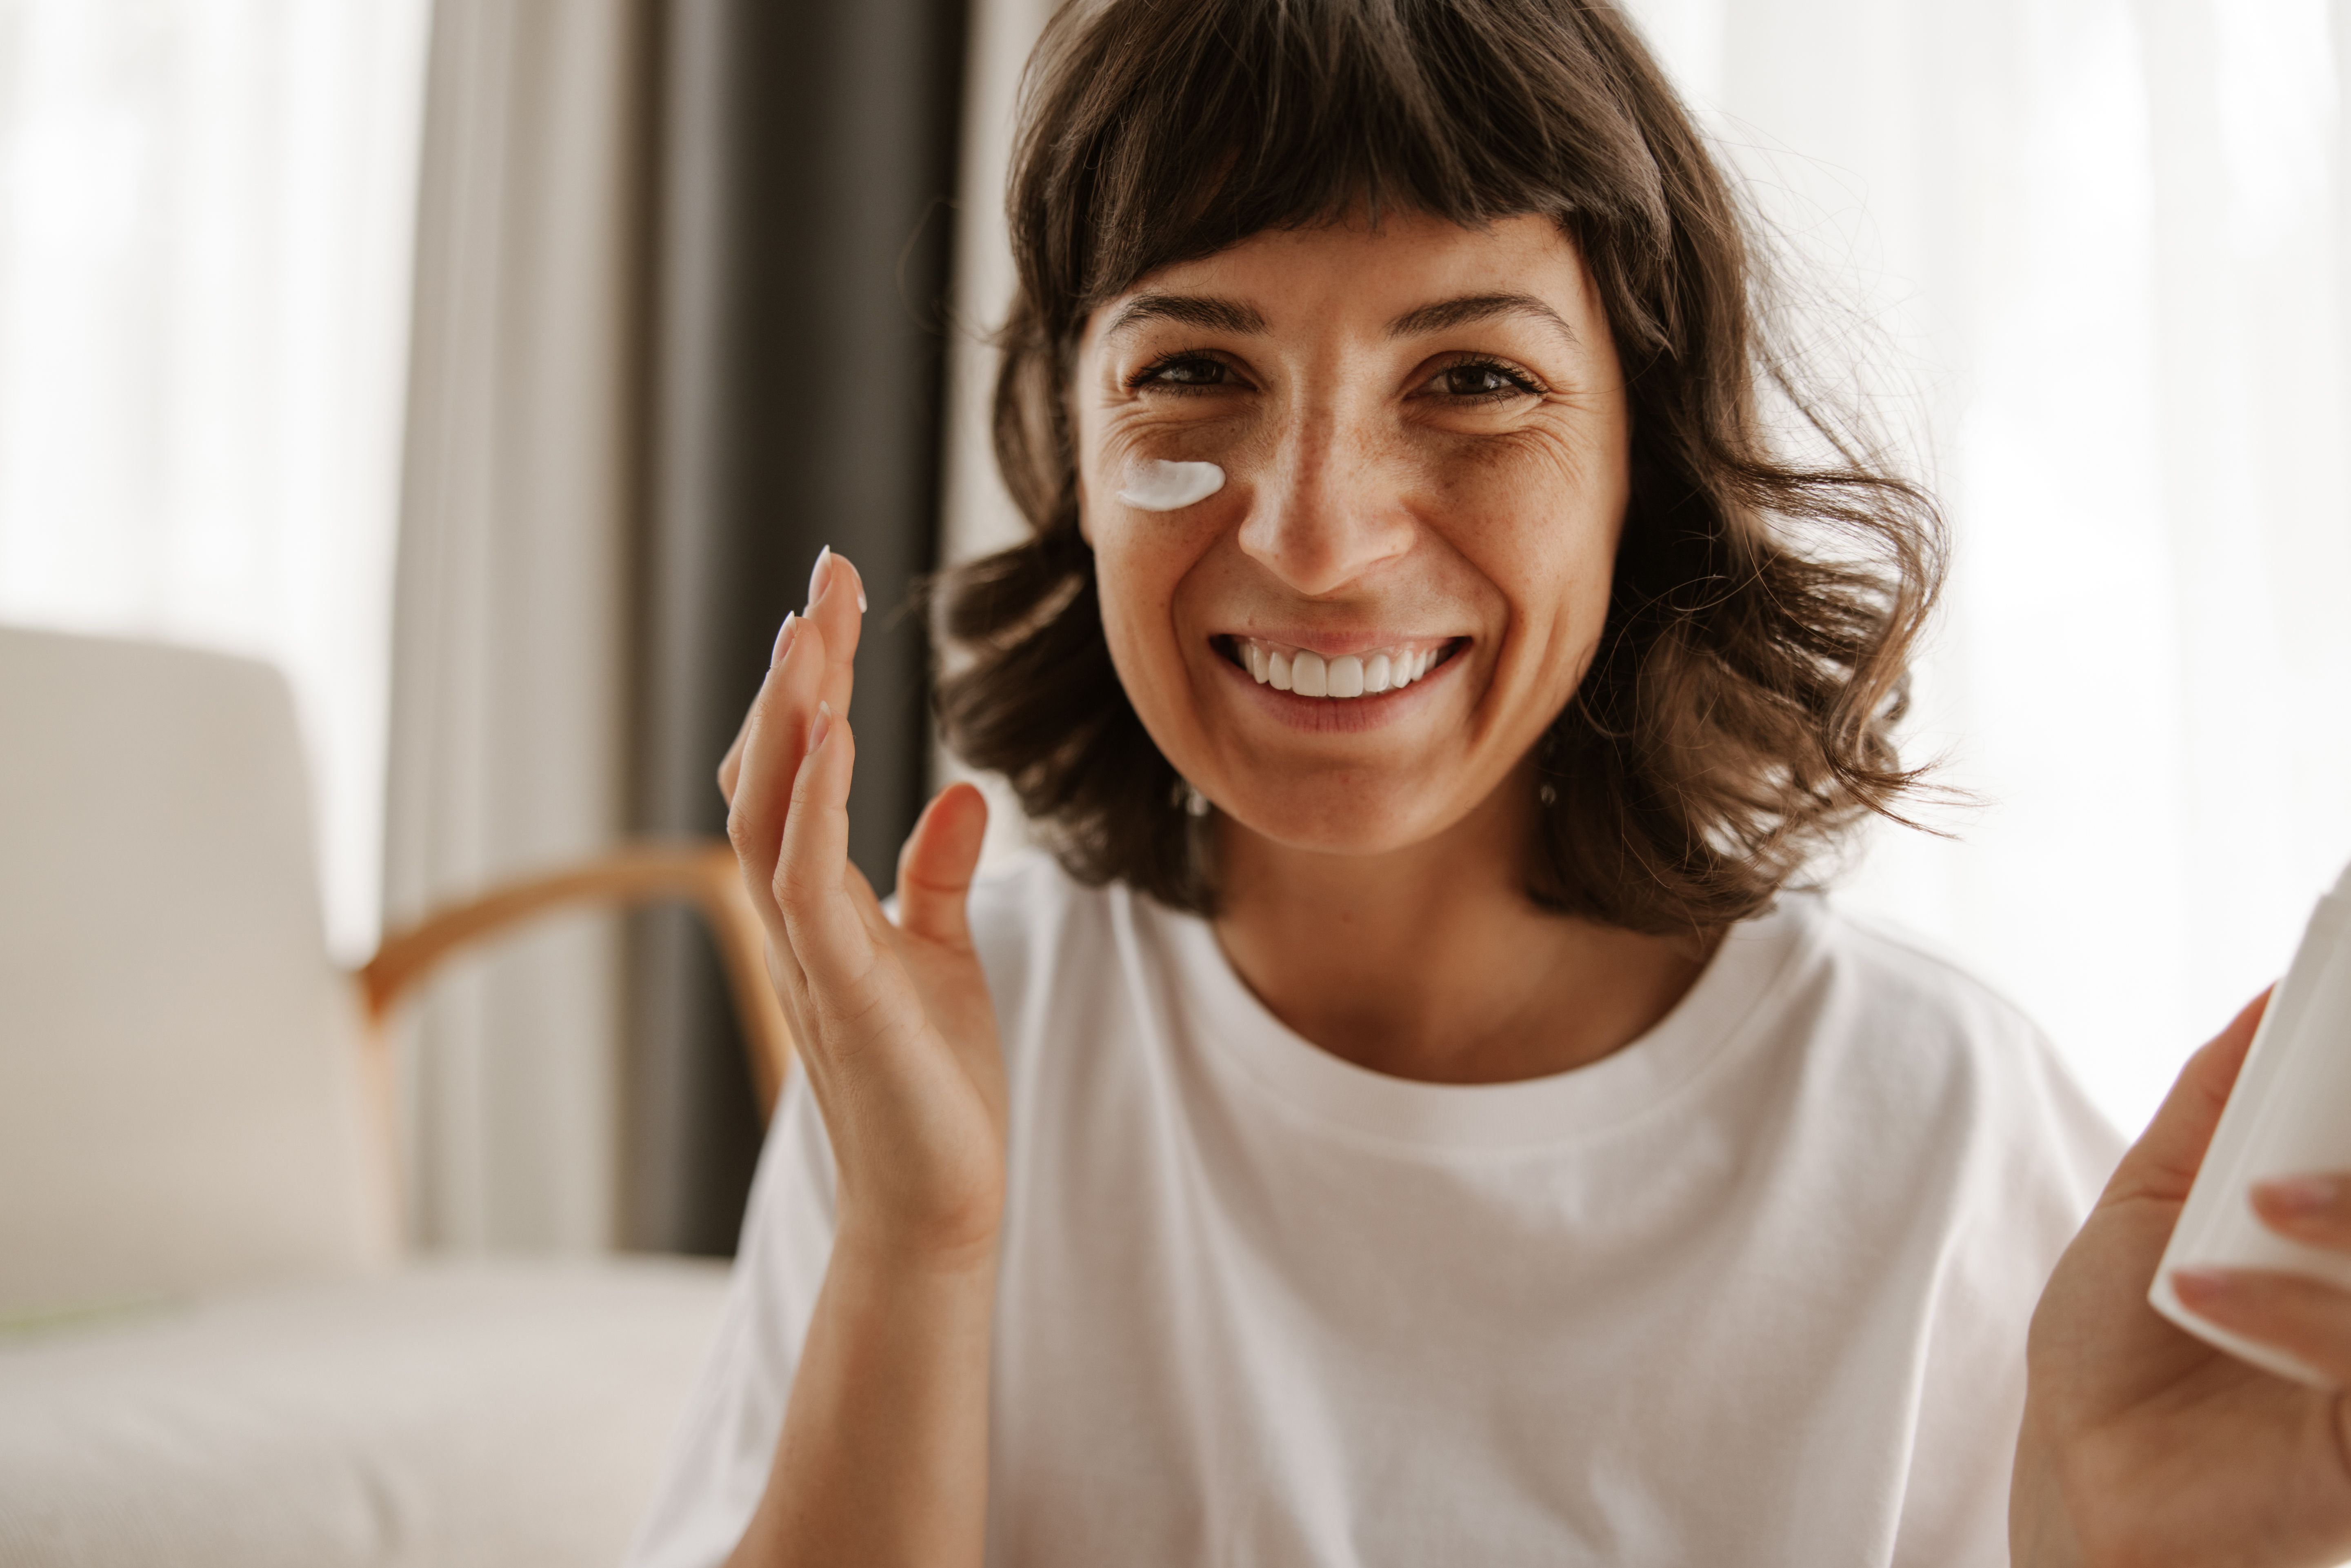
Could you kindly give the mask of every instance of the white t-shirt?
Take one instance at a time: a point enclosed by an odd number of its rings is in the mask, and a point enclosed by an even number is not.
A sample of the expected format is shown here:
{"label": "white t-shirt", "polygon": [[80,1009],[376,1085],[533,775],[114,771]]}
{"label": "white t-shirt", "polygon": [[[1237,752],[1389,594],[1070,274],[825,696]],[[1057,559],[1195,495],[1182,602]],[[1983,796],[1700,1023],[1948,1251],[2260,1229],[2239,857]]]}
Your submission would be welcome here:
{"label": "white t-shirt", "polygon": [[[1002,1568],[1388,1564],[2005,1564],[2005,1511],[2028,1318],[2045,1278],[2117,1157],[2120,1145],[2019,1012],[1947,963],[1800,894],[1731,932],[1687,997],[1650,1033],[1595,1064],[1544,1080],[1479,1087],[1408,1082],[1353,1067],[1289,1031],[1244,988],[1206,925],[1120,887],[1082,889],[1040,857],[979,885],[972,910],[1009,1074],[1009,1168],[991,1386],[989,1562]],[[645,1568],[705,1568],[732,1549],[761,1492],[831,1243],[833,1169],[820,1119],[797,1082],[782,1102],[756,1181],[728,1314],[632,1561]]]}

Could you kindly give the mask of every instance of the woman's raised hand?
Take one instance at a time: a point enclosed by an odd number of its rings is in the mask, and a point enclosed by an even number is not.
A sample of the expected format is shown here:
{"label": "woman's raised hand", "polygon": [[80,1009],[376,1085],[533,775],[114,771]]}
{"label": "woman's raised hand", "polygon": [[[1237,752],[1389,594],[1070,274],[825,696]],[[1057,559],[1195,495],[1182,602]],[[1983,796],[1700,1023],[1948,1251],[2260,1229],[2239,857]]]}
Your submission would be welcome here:
{"label": "woman's raised hand", "polygon": [[1002,1205],[1005,1096],[993,1012],[967,925],[966,899],[986,826],[987,806],[970,785],[954,785],[931,802],[908,839],[898,863],[898,922],[893,925],[847,852],[849,796],[855,748],[848,714],[864,597],[855,569],[828,549],[816,563],[807,612],[785,621],[766,680],[719,774],[730,808],[728,828],[750,894],[767,926],[768,967],[835,1154],[841,1234],[865,1248],[938,1263],[992,1254]]}
{"label": "woman's raised hand", "polygon": [[[2280,1379],[2180,1331],[2149,1306],[2146,1294],[2260,1019],[2258,1001],[2191,1060],[2147,1132],[2125,1157],[2090,1218],[2054,1270],[2034,1316],[2028,1355],[2029,1392],[2011,1499],[2011,1556],[2017,1565],[2116,1563],[2322,1568],[2351,1558],[2351,1408],[2345,1397]],[[2182,1302],[2231,1330],[2286,1350],[2351,1386],[2351,1294],[2288,1274],[2236,1271],[2175,1279]],[[2256,1208],[2275,1230],[2351,1256],[2351,1174],[2257,1188]]]}
{"label": "woman's raised hand", "polygon": [[1004,1195],[1005,1089],[992,1009],[969,934],[965,904],[986,827],[986,806],[970,785],[953,786],[930,803],[901,852],[895,925],[846,854],[853,738],[847,718],[864,596],[853,567],[827,550],[812,572],[808,612],[785,621],[762,689],[720,769],[732,840],[768,934],[768,964],[833,1151],[838,1184],[833,1250],[804,1343],[768,1486],[728,1563],[735,1568],[837,1563],[977,1566],[985,1549],[988,1359],[997,1239]]}

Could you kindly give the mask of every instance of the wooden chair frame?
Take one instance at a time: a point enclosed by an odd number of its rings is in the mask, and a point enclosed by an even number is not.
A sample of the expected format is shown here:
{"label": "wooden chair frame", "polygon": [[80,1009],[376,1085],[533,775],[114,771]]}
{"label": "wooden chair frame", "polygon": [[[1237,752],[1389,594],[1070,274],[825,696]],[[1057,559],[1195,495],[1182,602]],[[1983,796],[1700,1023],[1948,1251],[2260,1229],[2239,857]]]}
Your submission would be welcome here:
{"label": "wooden chair frame", "polygon": [[398,1147],[389,1023],[395,1010],[446,960],[517,925],[559,910],[583,905],[627,906],[653,902],[682,901],[698,909],[716,940],[742,1030],[762,1115],[770,1115],[792,1055],[789,1030],[765,968],[766,933],[745,888],[734,852],[724,841],[700,839],[629,843],[584,863],[502,884],[476,896],[435,909],[420,921],[385,936],[374,956],[353,975],[368,1027],[366,1076],[387,1153]]}

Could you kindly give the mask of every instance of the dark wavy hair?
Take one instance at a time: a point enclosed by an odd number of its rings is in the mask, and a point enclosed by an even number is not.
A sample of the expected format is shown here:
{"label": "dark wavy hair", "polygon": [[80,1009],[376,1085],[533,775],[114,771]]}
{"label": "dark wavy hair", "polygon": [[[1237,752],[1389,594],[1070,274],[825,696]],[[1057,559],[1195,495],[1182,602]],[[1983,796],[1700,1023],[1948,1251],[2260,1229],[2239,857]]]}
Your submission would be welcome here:
{"label": "dark wavy hair", "polygon": [[993,415],[998,460],[1034,537],[952,572],[938,585],[944,629],[958,661],[936,689],[945,737],[967,763],[1004,773],[1074,875],[1093,882],[1120,878],[1179,908],[1211,909],[1216,876],[1174,770],[1146,733],[1116,677],[1102,631],[1092,551],[1081,537],[1068,395],[1077,344],[1091,312],[1155,270],[1269,231],[1405,209],[1474,227],[1521,214],[1551,216],[1575,243],[1597,283],[1624,370],[1631,418],[1631,485],[1606,622],[1593,664],[1536,751],[1542,830],[1528,892],[1547,905],[1636,931],[1705,930],[1749,915],[1868,813],[1893,817],[1919,776],[1901,767],[1889,732],[1903,706],[1907,659],[1942,578],[1942,523],[1930,497],[1891,470],[1857,411],[1823,395],[1776,344],[1782,313],[1750,215],[1633,27],[1606,0],[1077,0],[1058,15],[1031,60],[1008,201],[1018,277]]}

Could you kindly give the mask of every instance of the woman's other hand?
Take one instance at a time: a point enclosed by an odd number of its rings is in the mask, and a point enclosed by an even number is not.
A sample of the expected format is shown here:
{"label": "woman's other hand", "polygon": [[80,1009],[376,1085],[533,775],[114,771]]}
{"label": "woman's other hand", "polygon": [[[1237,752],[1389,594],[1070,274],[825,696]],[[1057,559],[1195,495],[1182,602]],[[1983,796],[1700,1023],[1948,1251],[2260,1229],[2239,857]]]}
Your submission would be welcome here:
{"label": "woman's other hand", "polygon": [[847,810],[855,747],[848,714],[864,596],[852,564],[827,550],[812,573],[809,611],[785,622],[766,680],[718,775],[730,806],[728,828],[752,898],[767,926],[768,967],[833,1149],[839,1176],[841,1243],[931,1265],[992,1256],[1002,1198],[1005,1098],[993,1014],[967,925],[966,900],[986,826],[986,804],[968,784],[952,787],[929,804],[908,840],[898,864],[898,922],[893,925],[847,852]]}
{"label": "woman's other hand", "polygon": [[[2146,1134],[2126,1155],[2091,1216],[2055,1269],[2034,1316],[2028,1346],[2028,1397],[2011,1495],[2011,1560],[2022,1568],[2066,1564],[2325,1566],[2351,1557],[2351,1413],[2344,1397],[2278,1378],[2179,1330],[2148,1305],[2147,1293],[2257,1026],[2264,1001],[2257,1000],[2191,1059]],[[2351,1386],[2351,1294],[2291,1274],[2233,1271],[2177,1280],[2181,1301],[2220,1325],[2290,1352]],[[2306,1186],[2271,1183],[2255,1195],[2264,1222],[2294,1239],[2351,1253],[2351,1177]]]}

